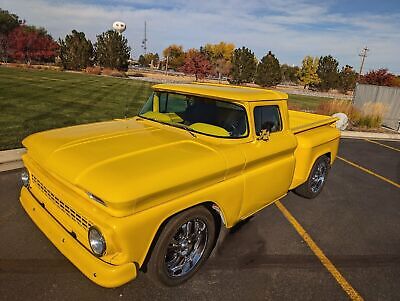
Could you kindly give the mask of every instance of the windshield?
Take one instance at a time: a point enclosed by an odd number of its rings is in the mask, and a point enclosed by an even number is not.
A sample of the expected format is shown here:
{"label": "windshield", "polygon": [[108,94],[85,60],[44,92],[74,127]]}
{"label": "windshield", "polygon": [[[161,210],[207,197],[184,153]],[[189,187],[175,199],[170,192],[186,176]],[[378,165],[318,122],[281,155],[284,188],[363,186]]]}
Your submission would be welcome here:
{"label": "windshield", "polygon": [[177,94],[166,92],[154,92],[145,104],[139,114],[140,116],[160,122],[167,123],[179,127],[184,127],[191,131],[202,133],[208,135],[220,137],[235,138],[244,137],[248,135],[246,112],[242,106],[236,104],[203,97]]}

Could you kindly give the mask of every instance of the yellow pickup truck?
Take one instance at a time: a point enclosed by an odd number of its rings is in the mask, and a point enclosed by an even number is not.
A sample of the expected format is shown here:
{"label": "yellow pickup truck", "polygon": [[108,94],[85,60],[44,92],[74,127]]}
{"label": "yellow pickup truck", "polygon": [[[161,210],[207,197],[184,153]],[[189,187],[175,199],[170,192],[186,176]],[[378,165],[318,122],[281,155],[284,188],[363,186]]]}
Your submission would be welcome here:
{"label": "yellow pickup truck", "polygon": [[151,278],[162,284],[172,286],[184,282],[196,272],[212,251],[222,227],[229,228],[283,197],[291,190],[307,198],[318,196],[326,181],[328,172],[337,155],[340,133],[334,126],[336,119],[331,117],[292,111],[287,109],[287,94],[271,90],[215,84],[158,84],[138,115],[132,118],[76,126],[36,133],[24,139],[23,144],[28,150],[23,159],[26,168],[21,175],[23,185],[20,198],[23,208],[54,245],[91,280],[104,287],[117,287],[135,278],[139,271],[147,272]]}

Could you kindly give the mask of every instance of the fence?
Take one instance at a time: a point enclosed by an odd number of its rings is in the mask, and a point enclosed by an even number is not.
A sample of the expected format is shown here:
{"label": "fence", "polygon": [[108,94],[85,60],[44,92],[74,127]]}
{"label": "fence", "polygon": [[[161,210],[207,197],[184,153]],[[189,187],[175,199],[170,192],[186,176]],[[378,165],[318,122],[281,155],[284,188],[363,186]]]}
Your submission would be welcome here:
{"label": "fence", "polygon": [[383,104],[386,109],[383,118],[383,125],[387,127],[395,130],[400,132],[400,88],[372,85],[361,84],[357,84],[354,95],[353,101],[356,107],[360,107],[364,104],[370,102],[378,102]]}

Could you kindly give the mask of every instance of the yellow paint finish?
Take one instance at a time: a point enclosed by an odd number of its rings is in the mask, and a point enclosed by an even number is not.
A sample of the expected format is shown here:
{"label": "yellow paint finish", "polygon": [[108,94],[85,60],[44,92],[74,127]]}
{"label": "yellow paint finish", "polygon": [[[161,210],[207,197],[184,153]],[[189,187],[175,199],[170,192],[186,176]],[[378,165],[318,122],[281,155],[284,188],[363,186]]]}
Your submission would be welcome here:
{"label": "yellow paint finish", "polygon": [[398,188],[400,188],[400,184],[393,181],[387,178],[372,171],[355,163],[348,160],[344,158],[337,156],[338,159],[346,163],[363,171],[380,179]]}
{"label": "yellow paint finish", "polygon": [[[161,225],[174,215],[188,208],[205,203],[216,205],[222,213],[226,227],[231,227],[247,216],[256,212],[286,194],[288,190],[305,181],[314,162],[319,155],[330,153],[333,162],[336,155],[339,137],[338,131],[329,125],[335,121],[328,117],[298,113],[292,121],[287,109],[287,94],[261,89],[214,85],[168,85],[155,85],[155,90],[210,97],[239,103],[246,109],[249,123],[248,136],[241,138],[215,137],[199,133],[194,136],[184,129],[138,117],[51,130],[29,136],[22,142],[28,151],[22,158],[31,175],[35,175],[49,192],[99,228],[105,237],[107,244],[106,254],[101,258],[106,263],[121,266],[134,262],[141,266]],[[30,193],[45,206],[50,215],[43,214],[33,220],[44,225],[51,224],[56,220],[65,228],[63,236],[69,235],[67,231],[75,233],[82,249],[88,251],[87,231],[36,186],[32,185],[29,193],[24,189],[20,201],[27,199],[31,206],[33,201],[27,197]],[[268,141],[256,139],[253,110],[258,105],[274,105],[280,108],[283,128],[280,132],[271,133]],[[92,260],[82,256],[82,260],[71,259],[70,248],[60,248],[89,278],[88,267],[93,265]],[[113,285],[120,285],[130,277],[123,273],[117,275]],[[42,229],[57,247],[59,235]],[[89,198],[88,191],[105,202],[105,206]],[[291,124],[297,124],[296,128],[301,127],[302,131],[295,134]]]}
{"label": "yellow paint finish", "polygon": [[355,300],[359,301],[364,300],[359,294],[344,277],[337,269],[329,259],[318,246],[311,237],[299,223],[295,218],[286,208],[279,200],[275,204],[281,212],[292,225],[301,237],[307,244],[323,265],[327,269],[350,298],[351,300]]}
{"label": "yellow paint finish", "polygon": [[315,114],[289,110],[290,126],[293,133],[298,133],[314,128],[335,123],[339,118],[327,116]]}
{"label": "yellow paint finish", "polygon": [[[241,150],[246,160],[246,165],[244,171],[244,200],[240,214],[242,218],[250,215],[264,207],[267,204],[272,202],[286,194],[288,190],[292,180],[295,167],[295,161],[294,152],[297,146],[297,141],[295,136],[290,130],[288,126],[287,105],[286,101],[268,101],[268,105],[278,106],[281,113],[283,127],[281,131],[271,133],[268,141],[259,140],[255,139],[250,143],[240,145]],[[266,104],[264,102],[252,102],[249,106],[249,112],[250,120],[254,120],[253,112],[255,107]],[[255,135],[254,130],[251,134]]]}
{"label": "yellow paint finish", "polygon": [[315,128],[309,131],[304,131],[295,135],[299,144],[294,152],[294,154],[296,161],[295,170],[292,182],[290,186],[290,190],[300,185],[306,181],[313,165],[317,158],[323,155],[328,154],[331,161],[330,163],[333,164],[338,151],[340,132],[335,128],[326,125],[321,127]]}
{"label": "yellow paint finish", "polygon": [[209,84],[194,83],[190,84],[158,84],[151,87],[156,91],[160,91],[176,93],[180,94],[206,97],[214,99],[219,99],[229,101],[249,102],[253,101],[280,100],[287,99],[288,95],[279,91],[256,88],[219,84]]}
{"label": "yellow paint finish", "polygon": [[53,219],[45,209],[41,207],[27,189],[23,186],[20,198],[22,206],[31,218],[40,229],[52,242],[57,248],[61,252],[87,277],[98,285],[109,288],[119,286],[135,278],[137,274],[136,268],[133,263],[127,263],[117,266],[109,264],[93,256],[88,250],[83,247],[58,223]]}

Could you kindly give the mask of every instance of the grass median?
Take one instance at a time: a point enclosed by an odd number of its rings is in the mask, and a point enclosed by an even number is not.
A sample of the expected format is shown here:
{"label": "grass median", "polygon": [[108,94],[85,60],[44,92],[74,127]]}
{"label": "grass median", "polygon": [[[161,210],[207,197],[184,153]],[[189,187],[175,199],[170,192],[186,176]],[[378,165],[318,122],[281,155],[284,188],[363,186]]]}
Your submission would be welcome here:
{"label": "grass median", "polygon": [[[134,116],[138,111],[151,92],[151,83],[136,80],[98,76],[79,73],[0,67],[0,150],[22,147],[21,140],[30,134],[40,131],[67,126]],[[294,95],[289,94],[289,102],[302,109],[313,110],[324,98],[312,96]]]}

